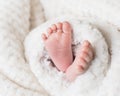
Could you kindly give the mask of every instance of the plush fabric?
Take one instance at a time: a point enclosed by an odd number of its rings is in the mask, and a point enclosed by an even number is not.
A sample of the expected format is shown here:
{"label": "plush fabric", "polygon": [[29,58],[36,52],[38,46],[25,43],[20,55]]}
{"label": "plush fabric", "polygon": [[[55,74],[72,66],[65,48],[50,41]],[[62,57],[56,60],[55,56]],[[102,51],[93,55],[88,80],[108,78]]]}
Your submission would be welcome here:
{"label": "plush fabric", "polygon": [[[45,23],[31,32],[27,37],[25,43],[25,48],[26,56],[28,60],[32,70],[35,75],[38,79],[39,81],[49,93],[53,96],[72,96],[75,94],[76,94],[76,96],[82,95],[80,96],[92,96],[97,93],[96,90],[97,88],[98,90],[102,83],[102,82],[105,77],[105,75],[109,66],[109,60],[108,47],[106,43],[104,38],[98,30],[88,23],[86,22],[81,21],[78,19],[70,18],[70,16],[63,17],[61,17],[51,21],[49,21]],[[95,59],[93,60],[91,65],[89,69],[85,74],[78,76],[78,77],[75,81],[71,82],[68,82],[65,78],[65,73],[59,72],[52,62],[51,61],[50,57],[45,49],[43,41],[41,38],[41,33],[46,32],[47,34],[46,29],[51,25],[55,23],[64,21],[66,20],[71,23],[71,24],[73,28],[73,40],[72,44],[74,55],[75,56],[77,48],[84,40],[86,40],[90,41],[94,49],[95,57]]]}
{"label": "plush fabric", "polygon": [[[35,19],[34,12],[31,13],[30,10],[32,10],[30,5],[32,0],[22,0],[24,1],[18,0],[9,0],[3,1],[5,0],[0,0],[0,42],[1,46],[0,44],[0,96],[41,96],[39,95],[43,96],[48,93],[42,92],[44,91],[41,87],[34,75],[31,71],[29,65],[26,61],[24,53],[24,48],[23,43],[26,35],[29,33],[30,29],[30,25],[32,26],[37,20],[33,20]],[[41,18],[42,16],[41,11],[43,9],[38,9],[38,11],[37,8],[33,10],[36,10],[38,18]],[[40,25],[43,22],[39,20],[38,21]],[[37,6],[39,4],[34,4],[34,6]],[[41,19],[44,20],[44,18]]]}
{"label": "plush fabric", "polygon": [[[62,95],[64,96],[69,95],[69,96],[73,95],[86,96],[120,96],[120,75],[119,77],[120,69],[120,58],[119,60],[120,54],[120,34],[119,29],[120,25],[119,20],[120,22],[120,10],[119,12],[120,4],[119,6],[120,1],[118,0],[73,0],[39,0],[0,0],[0,45],[1,43],[0,50],[0,96],[43,96]],[[93,63],[87,72],[83,75],[78,77],[74,83],[70,84],[65,81],[62,77],[64,74],[58,71],[54,68],[52,66],[46,67],[42,69],[43,73],[39,70],[44,67],[39,65],[44,63],[37,62],[39,57],[42,53],[40,48],[44,48],[41,42],[36,40],[41,40],[40,33],[41,35],[42,30],[45,31],[45,28],[54,22],[56,22],[55,17],[66,15],[72,16],[76,19],[72,20],[74,21],[68,20],[73,24],[72,22],[75,21],[75,26],[79,20],[82,22],[89,22],[86,24],[80,23],[80,27],[84,29],[89,27],[94,29],[90,29],[90,33],[93,30],[98,38],[95,39],[83,34],[88,39],[90,39],[93,45],[97,46],[96,44],[101,45],[98,50],[104,50],[102,51],[97,51],[102,61],[104,54],[109,54],[110,57],[108,62],[103,67],[104,62],[99,65],[103,66],[97,66],[98,62],[95,67]],[[49,21],[45,24],[41,25],[45,20],[49,20],[53,18],[53,20]],[[92,41],[101,41],[105,43],[96,42],[98,43]],[[50,75],[53,74],[53,78],[49,78]],[[74,26],[75,30],[79,30],[79,29]],[[93,70],[94,68],[93,75],[90,70]],[[58,84],[54,84],[57,79]],[[32,43],[37,41],[36,45]],[[108,57],[104,60],[107,62]],[[28,47],[33,44],[35,46]],[[102,74],[104,68],[104,73],[106,74]],[[100,52],[104,52],[103,54],[99,53]],[[36,28],[39,24],[39,26],[36,30]],[[87,27],[81,27],[82,25]],[[67,84],[66,86],[63,84]],[[32,32],[29,31],[33,30]],[[28,35],[29,32],[31,33]],[[51,70],[52,67],[52,72]]]}

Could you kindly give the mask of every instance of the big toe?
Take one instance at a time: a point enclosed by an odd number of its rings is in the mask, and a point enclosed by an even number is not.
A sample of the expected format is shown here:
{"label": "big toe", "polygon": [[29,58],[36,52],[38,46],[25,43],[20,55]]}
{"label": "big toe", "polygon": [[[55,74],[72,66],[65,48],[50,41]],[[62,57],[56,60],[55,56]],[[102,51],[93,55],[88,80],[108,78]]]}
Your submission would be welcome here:
{"label": "big toe", "polygon": [[87,47],[91,46],[90,42],[87,40],[86,39],[83,43],[84,48],[85,47]]}
{"label": "big toe", "polygon": [[69,23],[65,21],[64,23],[63,21],[63,32],[66,33],[70,33],[72,31],[71,27]]}
{"label": "big toe", "polygon": [[86,53],[88,55],[89,59],[90,62],[93,58],[94,56],[92,45],[90,43],[86,42],[87,43],[83,45],[83,50],[82,48],[83,53]]}

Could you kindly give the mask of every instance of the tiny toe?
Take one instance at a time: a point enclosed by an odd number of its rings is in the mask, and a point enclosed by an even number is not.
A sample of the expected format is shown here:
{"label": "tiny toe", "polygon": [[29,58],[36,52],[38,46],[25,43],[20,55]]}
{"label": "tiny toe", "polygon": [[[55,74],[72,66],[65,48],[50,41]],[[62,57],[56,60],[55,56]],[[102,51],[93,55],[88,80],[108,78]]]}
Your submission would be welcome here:
{"label": "tiny toe", "polygon": [[57,28],[57,29],[62,30],[62,23],[60,22],[56,24]]}
{"label": "tiny toe", "polygon": [[83,66],[79,65],[79,69],[81,72],[82,74],[85,70],[85,68]]}
{"label": "tiny toe", "polygon": [[90,51],[93,51],[91,50],[92,48],[92,47],[90,43],[88,43],[90,42],[85,40],[82,45],[81,47],[82,51],[86,52],[87,53]]}
{"label": "tiny toe", "polygon": [[80,52],[85,54],[85,52],[87,56],[86,60],[90,62],[93,58],[93,50],[91,46],[85,46],[81,49],[83,50]]}
{"label": "tiny toe", "polygon": [[87,69],[88,65],[86,61],[85,62],[84,58],[80,58],[80,66],[82,66],[84,70]]}
{"label": "tiny toe", "polygon": [[68,33],[72,32],[72,30],[70,24],[66,21],[64,22],[63,23],[63,31],[64,33]]}
{"label": "tiny toe", "polygon": [[83,43],[83,46],[90,46],[90,42],[87,40],[86,39]]}
{"label": "tiny toe", "polygon": [[90,50],[91,49],[87,46],[85,46],[83,45],[80,50],[81,54],[83,52],[88,53]]}
{"label": "tiny toe", "polygon": [[51,28],[49,28],[47,29],[48,37],[53,33],[51,32],[53,32]]}
{"label": "tiny toe", "polygon": [[90,59],[92,59],[94,54],[93,51],[92,45],[89,43],[88,46],[85,46],[85,50],[84,50],[88,55]]}
{"label": "tiny toe", "polygon": [[90,51],[88,53],[90,59],[92,60],[94,58],[94,54],[92,49],[90,49]]}
{"label": "tiny toe", "polygon": [[43,32],[42,37],[42,38],[44,41],[47,40],[47,37]]}
{"label": "tiny toe", "polygon": [[84,70],[83,66],[79,65],[75,67],[77,68],[75,70],[77,75],[79,75],[83,73],[85,69]]}
{"label": "tiny toe", "polygon": [[85,63],[89,63],[91,60],[91,58],[90,58],[88,53],[84,52],[81,53],[81,58],[82,58],[87,62]]}
{"label": "tiny toe", "polygon": [[86,61],[84,59],[82,55],[80,55],[76,57],[75,60],[75,64],[79,66],[81,66],[85,69],[88,65]]}
{"label": "tiny toe", "polygon": [[77,74],[79,75],[85,72],[87,68],[84,67],[83,64],[75,66],[77,67],[76,70]]}
{"label": "tiny toe", "polygon": [[54,23],[51,27],[51,28],[55,33],[57,29],[57,27]]}
{"label": "tiny toe", "polygon": [[62,31],[63,30],[57,30],[56,35],[57,38],[61,37]]}
{"label": "tiny toe", "polygon": [[61,34],[63,31],[61,30],[57,30],[57,33]]}
{"label": "tiny toe", "polygon": [[47,31],[48,33],[52,33],[54,31],[50,28],[48,28]]}

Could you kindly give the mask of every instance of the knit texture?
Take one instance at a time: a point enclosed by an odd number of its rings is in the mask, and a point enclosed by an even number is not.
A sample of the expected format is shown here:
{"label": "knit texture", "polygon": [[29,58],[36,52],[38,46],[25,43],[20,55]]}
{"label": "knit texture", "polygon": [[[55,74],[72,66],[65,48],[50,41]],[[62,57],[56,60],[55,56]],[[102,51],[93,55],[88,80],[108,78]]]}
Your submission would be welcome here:
{"label": "knit texture", "polygon": [[[120,69],[120,58],[119,60],[120,54],[120,29],[120,10],[119,12],[120,6],[120,1],[118,0],[73,0],[18,0],[0,0],[0,45],[0,96],[48,96],[59,95],[61,91],[66,93],[64,94],[60,94],[64,96],[68,95],[89,96],[120,96],[120,75],[119,77]],[[46,81],[46,86],[43,79],[51,74],[51,70],[47,71],[44,68],[42,74],[47,74],[43,77],[39,77],[41,73],[39,72],[37,66],[40,65],[34,66],[38,63],[32,61],[31,56],[36,56],[36,60],[38,60],[41,53],[39,52],[40,48],[40,43],[37,45],[34,44],[33,48],[37,48],[35,52],[30,47],[26,44],[33,44],[29,42],[42,42],[40,41],[34,41],[36,37],[34,37],[36,33],[38,38],[44,28],[45,29],[53,23],[52,20],[48,22],[47,26],[41,25],[44,21],[52,19],[56,18],[64,15],[62,14],[75,17],[81,21],[86,21],[92,24],[89,26],[92,26],[99,31],[101,35],[104,39],[108,49],[110,55],[110,59],[108,63],[110,67],[103,67],[103,68],[108,68],[101,80],[101,85],[98,87],[92,86],[97,89],[93,91],[89,90],[90,87],[83,86],[75,87],[80,84],[74,82],[73,87],[69,87],[69,91],[63,89],[68,87],[59,87],[60,89],[55,88],[50,91],[51,85],[55,83],[53,78],[60,74],[56,80],[60,81],[62,82],[61,75],[62,73],[57,72],[58,74],[55,73],[55,75]],[[84,76],[80,76],[76,81],[77,82]],[[30,39],[31,35],[27,35],[32,33],[34,38]],[[95,72],[99,72],[97,68],[93,68]],[[58,82],[59,86],[66,84],[67,83],[59,83]],[[25,38],[28,43],[24,44]],[[44,67],[49,69],[53,67]],[[41,27],[36,28],[39,24]],[[99,84],[99,79],[97,83],[94,84]],[[93,44],[100,44],[97,42]],[[34,53],[38,51],[37,55]],[[79,87],[83,87],[83,90],[81,89]],[[85,87],[88,89],[84,91]],[[71,93],[73,90],[74,89],[74,93]],[[52,80],[52,83],[49,81]],[[88,82],[86,85],[90,83]],[[34,30],[31,32],[29,31]],[[37,68],[37,70],[34,69]]]}
{"label": "knit texture", "polygon": [[[43,96],[43,94],[41,92],[43,91],[40,86],[30,69],[29,66],[29,65],[26,60],[24,54],[24,49],[23,42],[26,36],[30,30],[30,7],[30,0],[11,0],[3,1],[5,0],[0,0],[0,13],[1,11],[0,18],[0,45],[1,43],[0,52],[0,96],[41,96],[39,95]],[[33,25],[33,21],[31,24]]]}

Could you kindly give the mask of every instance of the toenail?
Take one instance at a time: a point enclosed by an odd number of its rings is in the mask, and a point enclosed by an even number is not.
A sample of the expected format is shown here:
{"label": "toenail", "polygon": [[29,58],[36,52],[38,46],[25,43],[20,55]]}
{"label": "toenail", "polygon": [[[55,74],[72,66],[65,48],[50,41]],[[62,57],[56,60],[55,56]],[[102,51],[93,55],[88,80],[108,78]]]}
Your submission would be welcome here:
{"label": "toenail", "polygon": [[84,41],[84,46],[89,46],[90,44],[88,40]]}
{"label": "toenail", "polygon": [[88,53],[88,49],[84,48],[83,48],[81,53],[83,54],[86,53],[87,54]]}
{"label": "toenail", "polygon": [[47,38],[45,34],[43,32],[42,37],[45,41]]}
{"label": "toenail", "polygon": [[56,31],[57,29],[56,25],[54,23],[51,28],[52,28],[53,31]]}
{"label": "toenail", "polygon": [[52,33],[52,29],[50,28],[48,28],[47,31],[48,33]]}
{"label": "toenail", "polygon": [[60,22],[56,24],[56,25],[58,29],[62,29],[62,23]]}
{"label": "toenail", "polygon": [[57,30],[57,32],[62,33],[62,30]]}

